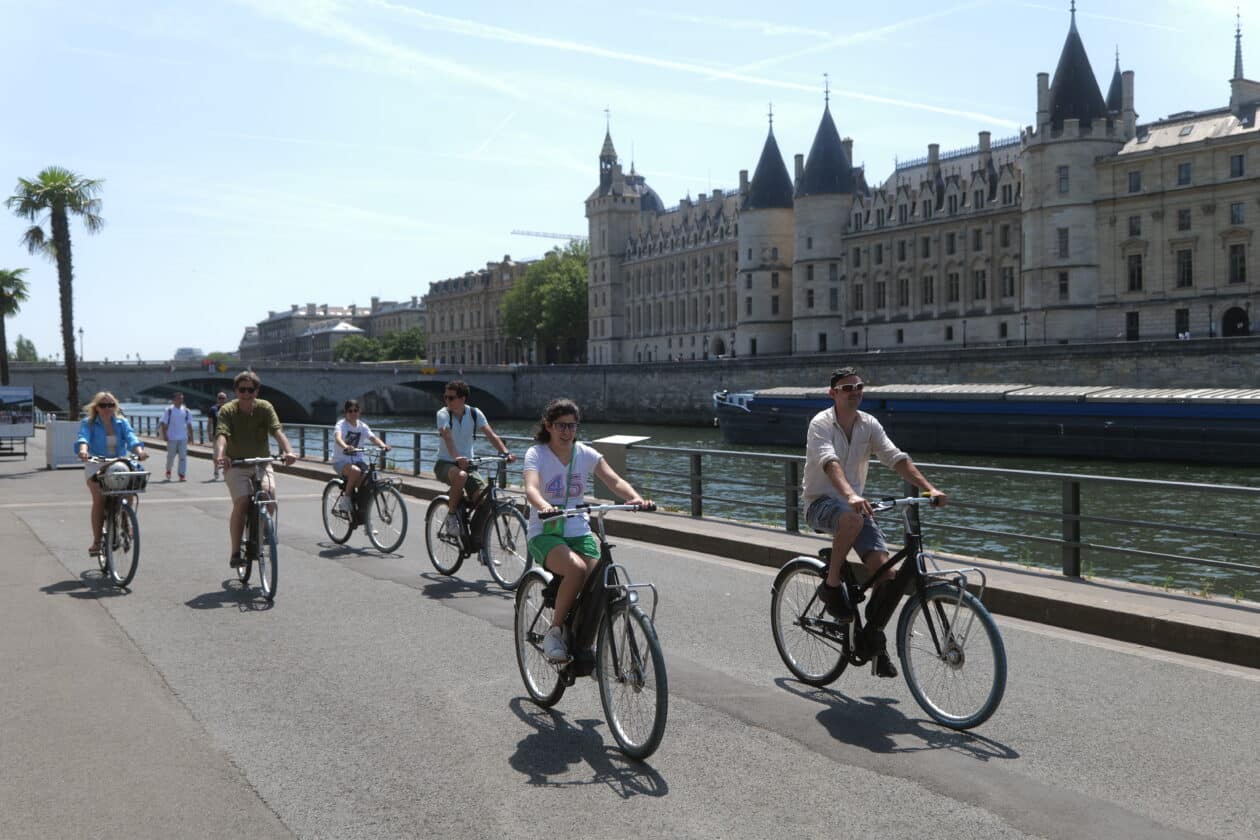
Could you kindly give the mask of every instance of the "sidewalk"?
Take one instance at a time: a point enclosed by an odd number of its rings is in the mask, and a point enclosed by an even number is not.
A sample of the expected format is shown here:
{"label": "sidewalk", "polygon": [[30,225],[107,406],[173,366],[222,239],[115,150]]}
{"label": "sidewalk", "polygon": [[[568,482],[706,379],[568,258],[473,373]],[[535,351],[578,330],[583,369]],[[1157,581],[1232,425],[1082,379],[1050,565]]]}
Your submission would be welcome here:
{"label": "sidewalk", "polygon": [[[1260,668],[1260,603],[1211,598],[1108,579],[1074,579],[1049,571],[972,557],[948,556],[946,561],[981,568],[989,581],[982,600],[991,612],[1117,640],[1253,668]],[[788,534],[774,529],[722,520],[696,519],[680,514],[660,513],[649,516],[608,517],[608,534],[776,568],[797,555],[815,555],[825,544],[820,538]],[[438,480],[403,475],[401,490],[410,495],[429,500],[447,489]],[[332,476],[330,465],[306,460],[282,471],[322,481]],[[210,447],[193,444],[189,448],[190,457],[210,457]],[[146,445],[156,451],[165,448],[161,440],[146,439]]]}

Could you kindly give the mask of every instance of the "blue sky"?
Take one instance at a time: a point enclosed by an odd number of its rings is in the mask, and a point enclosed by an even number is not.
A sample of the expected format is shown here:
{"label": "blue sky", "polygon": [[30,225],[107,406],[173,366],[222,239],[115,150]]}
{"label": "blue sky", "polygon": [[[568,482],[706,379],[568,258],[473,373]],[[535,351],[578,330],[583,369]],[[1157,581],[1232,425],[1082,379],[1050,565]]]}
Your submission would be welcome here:
{"label": "blue sky", "polygon": [[[493,259],[539,257],[553,242],[511,235],[513,229],[585,234],[583,201],[597,181],[597,159],[609,107],[613,139],[627,168],[631,158],[668,205],[715,187],[735,189],[740,168],[754,169],[765,136],[767,104],[773,101],[776,137],[786,157],[807,151],[822,110],[822,74],[830,74],[833,115],[873,182],[887,178],[896,157],[920,157],[932,141],[946,149],[974,144],[981,129],[1006,138],[1034,119],[1036,72],[1053,72],[1068,26],[1067,3],[925,0],[865,4],[825,2],[625,3],[615,18],[592,10],[602,4],[383,0],[173,0],[0,0],[0,58],[5,124],[0,133],[0,198],[11,194],[18,178],[55,164],[104,181],[102,234],[91,236],[75,226],[76,311],[88,359],[169,358],[178,346],[234,350],[245,326],[293,303],[367,304],[371,296],[402,300]],[[1225,106],[1232,67],[1235,2],[1222,0],[1080,0],[1077,24],[1105,94],[1117,45],[1123,68],[1136,71],[1136,103],[1143,122],[1177,111]],[[18,245],[24,222],[0,212],[0,268],[28,267],[33,297],[7,325],[10,344],[20,332],[45,356],[60,350],[55,270]],[[1242,12],[1247,75],[1260,78],[1260,13]]]}

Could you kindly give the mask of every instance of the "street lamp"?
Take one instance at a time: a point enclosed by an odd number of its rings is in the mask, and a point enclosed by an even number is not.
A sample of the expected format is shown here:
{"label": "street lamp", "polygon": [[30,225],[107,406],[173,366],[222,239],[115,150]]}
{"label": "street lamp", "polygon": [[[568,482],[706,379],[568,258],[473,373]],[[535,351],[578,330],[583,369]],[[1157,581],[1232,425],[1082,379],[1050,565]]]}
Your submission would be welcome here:
{"label": "street lamp", "polygon": [[962,345],[965,349],[967,345],[967,320],[962,318]]}
{"label": "street lamp", "polygon": [[84,330],[81,326],[78,330],[80,343],[79,354],[80,360],[84,359]]}
{"label": "street lamp", "polygon": [[864,352],[869,352],[869,326],[864,325]]}
{"label": "street lamp", "polygon": [[702,355],[703,359],[707,360],[709,356],[708,348],[709,346],[709,336],[705,335],[703,339],[702,348]]}
{"label": "street lamp", "polygon": [[1027,347],[1028,341],[1028,315],[1024,314],[1022,317],[1023,331],[1023,345]]}
{"label": "street lamp", "polygon": [[1209,303],[1209,338],[1214,337],[1215,333],[1214,316],[1213,311],[1214,307],[1214,303]]}

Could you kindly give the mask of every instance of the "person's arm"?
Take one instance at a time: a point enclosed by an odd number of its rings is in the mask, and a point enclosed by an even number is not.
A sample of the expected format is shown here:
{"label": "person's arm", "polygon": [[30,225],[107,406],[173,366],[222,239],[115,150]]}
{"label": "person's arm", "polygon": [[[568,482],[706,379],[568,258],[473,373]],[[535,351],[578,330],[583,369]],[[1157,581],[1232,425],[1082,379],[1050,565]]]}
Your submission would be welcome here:
{"label": "person's arm", "polygon": [[369,440],[375,445],[386,451],[388,451],[393,448],[373,433],[369,433]]}
{"label": "person's arm", "polygon": [[629,482],[619,476],[608,463],[606,459],[600,458],[596,464],[593,471],[597,477],[627,504],[649,505],[650,501],[642,499]]}
{"label": "person's arm", "polygon": [[334,440],[336,445],[344,451],[349,448],[342,435],[340,422],[334,425]]}
{"label": "person's arm", "polygon": [[507,456],[508,463],[516,461],[516,456],[509,451],[507,446],[502,440],[494,431],[490,425],[487,423],[482,426],[482,430],[486,437],[499,452]]}
{"label": "person's arm", "polygon": [[163,441],[167,440],[167,435],[168,423],[170,415],[170,408],[168,407],[161,416],[158,427],[159,436]]}
{"label": "person's arm", "polygon": [[280,454],[286,465],[290,465],[297,460],[297,456],[293,453],[289,442],[282,429],[278,427],[273,430],[272,434],[280,448]]}
{"label": "person's arm", "polygon": [[553,509],[551,503],[542,495],[539,473],[534,467],[527,467],[523,474],[525,493],[528,502],[542,514]]}
{"label": "person's arm", "polygon": [[190,443],[195,439],[194,434],[194,428],[191,419],[191,412],[186,409],[185,412],[187,431],[187,439]]}
{"label": "person's arm", "polygon": [[948,495],[940,491],[926,478],[908,456],[894,464],[893,469],[904,479],[929,495],[933,505],[946,506]]}
{"label": "person's arm", "polygon": [[124,431],[125,450],[133,452],[136,456],[138,460],[145,460],[148,456],[143,444],[138,437],[128,421],[123,419],[121,425]]}
{"label": "person's arm", "polygon": [[81,460],[86,461],[89,457],[90,421],[86,418],[81,421],[78,435],[75,445],[75,450],[77,457]]}

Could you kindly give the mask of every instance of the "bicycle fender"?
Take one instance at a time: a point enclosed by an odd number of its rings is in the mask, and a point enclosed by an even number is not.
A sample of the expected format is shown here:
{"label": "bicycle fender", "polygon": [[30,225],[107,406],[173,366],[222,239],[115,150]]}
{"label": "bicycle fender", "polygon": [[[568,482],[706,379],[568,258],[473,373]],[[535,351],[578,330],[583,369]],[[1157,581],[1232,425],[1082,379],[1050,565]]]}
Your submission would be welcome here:
{"label": "bicycle fender", "polygon": [[816,557],[808,556],[797,556],[792,559],[783,565],[772,584],[772,592],[778,591],[784,577],[794,569],[802,566],[815,568],[821,577],[826,575],[827,566]]}

